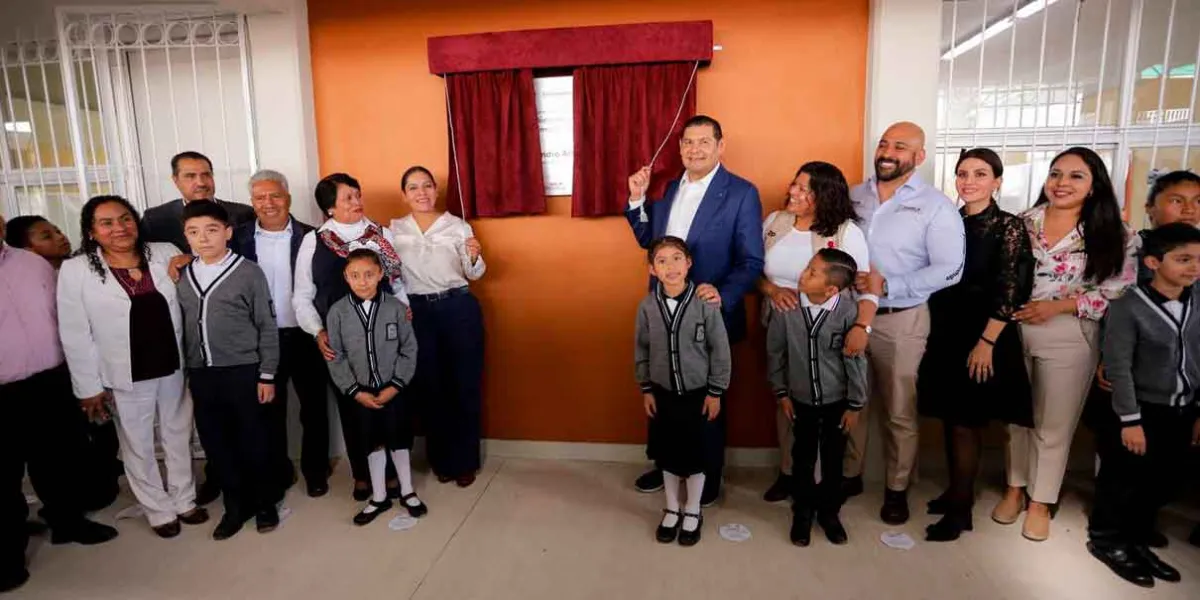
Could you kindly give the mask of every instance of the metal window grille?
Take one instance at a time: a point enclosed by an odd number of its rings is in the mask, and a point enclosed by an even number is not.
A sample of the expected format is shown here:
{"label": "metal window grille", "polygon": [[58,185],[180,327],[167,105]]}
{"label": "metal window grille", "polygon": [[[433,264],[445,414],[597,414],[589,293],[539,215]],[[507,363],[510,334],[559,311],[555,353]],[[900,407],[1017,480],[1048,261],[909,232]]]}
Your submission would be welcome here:
{"label": "metal window grille", "polygon": [[943,53],[941,65],[935,164],[939,186],[954,197],[954,167],[959,150],[983,145],[997,150],[1005,160],[1006,170],[1000,202],[1007,210],[1019,211],[1034,203],[1053,156],[1070,145],[1090,146],[1106,159],[1120,198],[1129,205],[1131,222],[1141,224],[1147,179],[1151,172],[1187,168],[1200,172],[1200,123],[1197,119],[1197,65],[1200,61],[1200,2],[1183,0],[946,0],[943,5]]}
{"label": "metal window grille", "polygon": [[53,38],[16,34],[11,42],[0,45],[0,196],[5,214],[43,214],[61,226],[75,240],[79,240],[78,213],[89,196],[110,193],[122,194],[142,209],[179,197],[170,178],[170,157],[183,150],[197,150],[212,158],[218,198],[249,201],[245,182],[257,166],[246,16],[240,14],[186,6],[110,8],[59,8]]}

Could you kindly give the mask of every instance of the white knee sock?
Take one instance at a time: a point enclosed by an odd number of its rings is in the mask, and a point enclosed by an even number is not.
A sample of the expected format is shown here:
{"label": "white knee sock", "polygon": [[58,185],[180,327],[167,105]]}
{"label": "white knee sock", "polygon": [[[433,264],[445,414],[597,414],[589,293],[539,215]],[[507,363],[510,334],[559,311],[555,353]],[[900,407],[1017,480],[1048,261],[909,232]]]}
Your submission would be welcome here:
{"label": "white knee sock", "polygon": [[[391,450],[391,456],[397,475],[402,496],[407,496],[415,492],[412,481],[412,477],[410,461],[410,451],[406,449]],[[419,506],[420,500],[414,496],[405,500],[405,504],[412,506]]]}
{"label": "white knee sock", "polygon": [[387,498],[385,475],[387,459],[387,453],[382,449],[371,452],[368,456],[368,462],[370,477],[372,485],[372,501],[379,503],[385,501]]}
{"label": "white knee sock", "polygon": [[[706,478],[704,473],[700,473],[690,476],[686,479],[687,493],[686,503],[684,512],[699,515],[701,510],[701,499]],[[685,516],[683,522],[682,529],[686,531],[695,531],[699,525],[699,521],[697,517]]]}
{"label": "white knee sock", "polygon": [[[666,506],[667,510],[678,512],[680,508],[679,494],[681,477],[663,470],[664,490],[666,498]],[[662,526],[672,528],[676,526],[678,522],[678,517],[674,514],[664,514],[662,522]]]}

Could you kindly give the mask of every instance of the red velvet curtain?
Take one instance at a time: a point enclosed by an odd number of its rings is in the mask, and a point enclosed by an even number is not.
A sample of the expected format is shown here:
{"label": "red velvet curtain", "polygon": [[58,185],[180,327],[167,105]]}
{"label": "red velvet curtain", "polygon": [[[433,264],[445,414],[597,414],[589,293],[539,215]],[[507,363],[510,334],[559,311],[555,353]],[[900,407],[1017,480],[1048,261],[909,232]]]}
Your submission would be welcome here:
{"label": "red velvet curtain", "polygon": [[[659,198],[671,179],[679,177],[683,169],[679,149],[679,140],[684,122],[696,113],[696,85],[688,86],[695,62],[611,66],[592,66],[577,68],[574,73],[574,176],[572,200],[572,216],[599,216],[621,214],[628,204],[628,176],[648,163],[669,131],[670,136],[652,168],[652,177],[648,197]],[[683,108],[673,130],[672,125],[682,100]]]}
{"label": "red velvet curtain", "polygon": [[451,138],[447,208],[451,213],[467,218],[538,214],[544,213],[546,208],[542,170],[542,162],[532,73],[530,69],[448,74],[445,81],[450,103],[449,125]]}

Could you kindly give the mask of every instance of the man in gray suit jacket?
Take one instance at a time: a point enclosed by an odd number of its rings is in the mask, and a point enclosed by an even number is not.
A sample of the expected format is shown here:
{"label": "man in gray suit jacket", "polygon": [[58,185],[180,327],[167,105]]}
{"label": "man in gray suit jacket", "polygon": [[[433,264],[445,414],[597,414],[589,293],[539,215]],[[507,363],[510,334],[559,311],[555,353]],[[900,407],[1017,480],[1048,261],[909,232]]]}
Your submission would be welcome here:
{"label": "man in gray suit jacket", "polygon": [[211,160],[200,152],[184,151],[171,158],[172,180],[181,194],[180,198],[146,210],[143,216],[141,233],[147,242],[166,242],[174,244],[185,254],[190,254],[189,246],[184,235],[181,218],[184,204],[194,200],[213,200],[225,208],[230,217],[230,226],[236,228],[243,223],[255,221],[255,213],[249,205],[214,199],[215,187]]}

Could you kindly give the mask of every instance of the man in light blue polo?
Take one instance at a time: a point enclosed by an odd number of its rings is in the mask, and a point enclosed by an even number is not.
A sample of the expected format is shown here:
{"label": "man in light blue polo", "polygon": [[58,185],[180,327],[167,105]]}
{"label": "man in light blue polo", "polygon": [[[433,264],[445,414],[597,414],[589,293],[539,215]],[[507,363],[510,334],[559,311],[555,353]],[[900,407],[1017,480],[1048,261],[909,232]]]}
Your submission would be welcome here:
{"label": "man in light blue polo", "polygon": [[[881,138],[875,152],[875,176],[851,190],[852,201],[866,233],[872,266],[869,274],[860,275],[856,285],[860,292],[876,294],[880,298],[878,311],[872,325],[857,325],[869,338],[867,354],[871,375],[871,405],[885,411],[886,491],[880,519],[895,526],[908,521],[907,491],[918,451],[918,422],[915,381],[929,332],[930,318],[926,303],[932,293],[960,281],[965,243],[962,220],[950,199],[922,179],[914,170],[925,160],[925,133],[914,123],[902,122],[891,125]],[[860,494],[869,419],[861,419],[850,437],[844,467],[846,496]]]}

